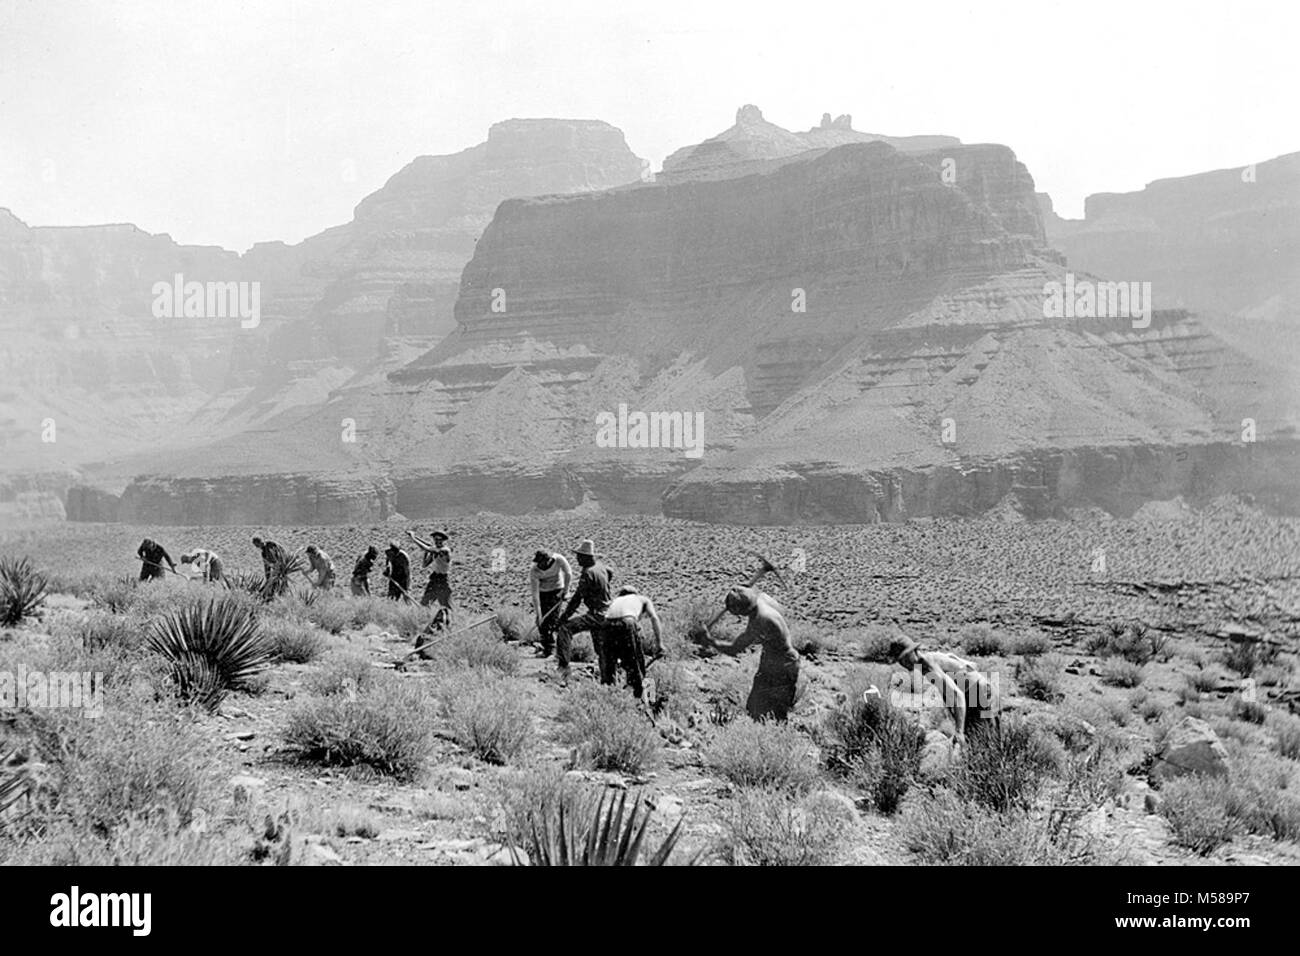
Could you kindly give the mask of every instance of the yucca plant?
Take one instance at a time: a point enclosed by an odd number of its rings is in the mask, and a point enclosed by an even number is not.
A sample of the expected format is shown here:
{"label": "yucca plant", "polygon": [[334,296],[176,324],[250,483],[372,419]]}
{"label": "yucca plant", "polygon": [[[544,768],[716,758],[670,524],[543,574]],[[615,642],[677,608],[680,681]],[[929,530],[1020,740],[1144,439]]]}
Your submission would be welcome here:
{"label": "yucca plant", "polygon": [[154,625],[148,645],[167,660],[180,697],[188,702],[199,704],[210,711],[215,710],[230,691],[245,689],[256,675],[266,668],[274,656],[268,643],[260,634],[255,611],[230,596],[218,596],[194,602],[182,609],[167,615]]}
{"label": "yucca plant", "polygon": [[[645,833],[652,811],[642,807],[642,797],[638,795],[630,812],[625,815],[626,792],[606,805],[604,792],[593,808],[587,799],[562,798],[558,804],[558,811],[553,828],[549,816],[543,815],[539,823],[538,814],[530,814],[530,833],[527,861],[511,841],[509,848],[514,865],[548,866],[637,866],[644,845]],[[644,865],[665,866],[677,842],[682,824],[681,819]],[[700,858],[697,852],[685,865],[695,865]]]}
{"label": "yucca plant", "polygon": [[320,592],[313,588],[300,588],[295,593],[295,597],[304,607],[309,608],[313,606],[320,596]]}
{"label": "yucca plant", "polygon": [[266,574],[261,587],[261,595],[264,601],[269,602],[287,591],[293,575],[305,571],[307,566],[305,558],[300,554],[281,551],[266,569]]}
{"label": "yucca plant", "polygon": [[20,766],[16,767],[18,752],[13,751],[0,760],[0,832],[4,831],[9,822],[8,811],[27,795],[32,785],[31,777]]}
{"label": "yucca plant", "polygon": [[44,574],[34,568],[27,557],[17,558],[0,558],[0,624],[11,626],[19,624],[23,619],[36,613],[44,602],[48,586],[48,580]]}

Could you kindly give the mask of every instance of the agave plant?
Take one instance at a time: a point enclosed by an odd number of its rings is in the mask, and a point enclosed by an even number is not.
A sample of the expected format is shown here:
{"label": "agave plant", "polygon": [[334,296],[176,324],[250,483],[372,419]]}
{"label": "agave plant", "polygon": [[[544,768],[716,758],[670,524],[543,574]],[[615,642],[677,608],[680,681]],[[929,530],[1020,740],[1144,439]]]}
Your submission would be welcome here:
{"label": "agave plant", "polygon": [[18,752],[13,751],[0,760],[0,833],[6,828],[9,809],[14,806],[29,793],[32,782],[30,777],[20,766],[16,767]]}
{"label": "agave plant", "polygon": [[259,632],[256,612],[232,596],[220,595],[197,601],[164,617],[154,625],[148,645],[167,660],[179,697],[214,711],[230,691],[244,689],[272,660],[273,654],[268,643]]}
{"label": "agave plant", "polygon": [[[630,812],[625,816],[626,793],[620,794],[617,801],[610,800],[607,808],[603,793],[593,808],[588,801],[563,799],[559,802],[557,818],[553,829],[549,817],[543,816],[539,823],[537,815],[530,815],[531,830],[526,861],[512,842],[509,848],[514,865],[550,866],[636,866],[643,848],[646,830],[652,811],[642,807],[642,798],[638,795]],[[677,842],[682,824],[681,819],[644,865],[665,866]],[[687,860],[687,865],[698,863],[699,853]]]}
{"label": "agave plant", "polygon": [[319,597],[320,592],[313,588],[301,588],[295,591],[295,597],[304,607],[309,608],[313,606]]}
{"label": "agave plant", "polygon": [[264,582],[261,576],[247,572],[232,572],[223,575],[222,582],[228,590],[261,596]]}
{"label": "agave plant", "polygon": [[1107,625],[1107,630],[1112,640],[1112,644],[1119,644],[1124,637],[1127,629],[1125,624],[1121,622],[1115,621]]}
{"label": "agave plant", "polygon": [[0,558],[0,624],[11,626],[19,624],[23,619],[36,613],[44,602],[48,586],[48,580],[44,574],[34,568],[27,557],[19,558]]}
{"label": "agave plant", "polygon": [[261,586],[261,595],[264,601],[269,602],[287,591],[293,575],[305,571],[307,566],[305,558],[300,554],[281,551],[277,556],[266,568],[266,576]]}

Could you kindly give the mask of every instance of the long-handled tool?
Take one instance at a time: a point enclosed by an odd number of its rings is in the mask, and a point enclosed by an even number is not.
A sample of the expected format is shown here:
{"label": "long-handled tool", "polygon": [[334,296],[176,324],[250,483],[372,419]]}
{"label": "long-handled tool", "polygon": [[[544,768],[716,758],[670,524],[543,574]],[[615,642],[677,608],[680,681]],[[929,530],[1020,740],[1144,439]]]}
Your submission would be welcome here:
{"label": "long-handled tool", "polygon": [[[401,660],[404,661],[419,654],[433,645],[448,638],[470,631],[496,618],[496,614],[492,613],[470,624],[456,630],[448,632],[418,643],[414,649],[403,656]],[[420,636],[424,636],[423,631]]]}
{"label": "long-handled tool", "polygon": [[136,557],[141,560],[143,564],[150,566],[156,567],[180,577],[187,578],[187,576],[182,574],[174,569],[161,564],[143,559],[137,555]]}
{"label": "long-handled tool", "polygon": [[520,639],[519,643],[523,644],[528,642],[530,635],[535,632],[540,634],[541,625],[545,623],[548,618],[565,603],[562,596],[540,619],[535,621]]}

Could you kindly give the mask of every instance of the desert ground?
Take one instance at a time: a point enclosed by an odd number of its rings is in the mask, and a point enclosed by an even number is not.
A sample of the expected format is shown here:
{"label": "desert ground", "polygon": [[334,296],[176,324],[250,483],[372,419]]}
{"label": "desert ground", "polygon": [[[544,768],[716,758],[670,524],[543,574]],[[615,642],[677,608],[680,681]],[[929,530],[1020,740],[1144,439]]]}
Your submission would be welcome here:
{"label": "desert ground", "polygon": [[[626,794],[650,812],[644,862],[681,822],[668,863],[735,864],[1217,863],[1288,864],[1300,861],[1300,689],[1295,653],[1300,635],[1300,522],[1267,517],[1231,499],[1199,512],[1153,505],[1131,519],[1024,522],[944,520],[862,526],[740,528],[636,517],[482,517],[352,528],[140,527],[63,523],[0,531],[0,557],[25,558],[49,580],[44,602],[0,631],[0,673],[68,671],[104,674],[104,716],[0,702],[0,859],[9,863],[534,864],[562,805],[588,820],[593,800]],[[602,691],[586,645],[567,688],[530,644],[526,570],[535,549],[567,550],[589,536],[617,575],[656,601],[665,622],[665,656],[651,664],[646,704],[638,706],[621,683]],[[710,652],[699,632],[727,592],[755,569],[757,551],[783,568],[759,585],[781,604],[802,658],[798,705],[787,724],[751,723],[743,710],[758,650],[734,658]],[[427,660],[409,657],[428,610],[346,593],[351,566],[363,549],[443,526],[450,530],[457,626],[492,620],[439,642]],[[155,644],[168,620],[215,599],[246,613],[272,660],[208,709],[186,696],[185,679]],[[153,536],[176,558],[200,546],[216,550],[239,585],[261,574],[254,533],[299,552],[312,542],[333,556],[340,586],[316,594],[302,576],[275,601],[175,577],[135,586],[140,539]],[[898,634],[970,658],[997,680],[1003,704],[1001,740],[951,752],[952,722],[913,676],[885,662],[884,647]],[[714,634],[737,634],[737,619],[725,617]],[[413,592],[423,588],[425,573],[413,559]],[[370,580],[381,595],[380,560]]]}

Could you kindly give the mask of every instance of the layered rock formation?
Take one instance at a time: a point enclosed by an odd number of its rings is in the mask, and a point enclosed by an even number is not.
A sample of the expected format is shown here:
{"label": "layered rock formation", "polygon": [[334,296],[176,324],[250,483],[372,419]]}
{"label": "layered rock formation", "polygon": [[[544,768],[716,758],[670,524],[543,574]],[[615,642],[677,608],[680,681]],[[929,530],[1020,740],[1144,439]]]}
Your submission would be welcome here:
{"label": "layered rock formation", "polygon": [[[506,197],[595,190],[641,179],[645,164],[629,151],[620,130],[600,121],[525,119],[494,124],[485,142],[455,155],[419,157],[358,205],[353,221],[294,245],[263,242],[241,256],[217,248],[187,247],[128,225],[34,229],[0,209],[0,446],[8,475],[60,474],[69,480],[42,483],[43,510],[59,510],[80,469],[94,487],[77,494],[75,513],[107,514],[133,473],[165,470],[175,450],[263,430],[325,403],[331,392],[346,385],[362,388],[427,349],[450,330],[459,275],[497,204]],[[153,313],[153,284],[181,274],[186,282],[259,282],[262,319],[255,329],[242,328],[238,319],[157,318]],[[263,459],[267,474],[300,471],[301,462]],[[239,466],[209,457],[210,476]],[[42,442],[44,421],[55,421],[57,440]]]}
{"label": "layered rock formation", "polygon": [[852,128],[852,117],[846,114],[832,119],[829,113],[824,114],[820,123],[805,133],[792,132],[766,120],[758,106],[746,105],[738,109],[734,126],[701,143],[681,148],[667,157],[657,178],[664,182],[729,178],[772,170],[774,166],[813,149],[824,149],[854,143],[882,142],[903,152],[924,152],[960,145],[958,138],[937,135],[896,137],[857,131]]}

